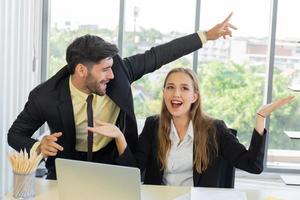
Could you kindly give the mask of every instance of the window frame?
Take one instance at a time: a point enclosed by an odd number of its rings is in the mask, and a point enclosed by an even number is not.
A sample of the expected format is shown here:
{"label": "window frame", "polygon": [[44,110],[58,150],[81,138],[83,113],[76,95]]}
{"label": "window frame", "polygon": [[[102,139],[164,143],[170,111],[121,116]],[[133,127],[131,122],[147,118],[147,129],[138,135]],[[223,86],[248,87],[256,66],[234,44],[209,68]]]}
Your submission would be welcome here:
{"label": "window frame", "polygon": [[[264,100],[264,104],[272,102],[273,78],[274,65],[275,53],[276,31],[277,16],[278,6],[278,0],[271,0],[270,11],[270,23],[268,39],[267,65],[265,77],[265,81]],[[42,14],[43,19],[42,34],[42,53],[41,60],[42,64],[41,75],[41,80],[42,82],[47,79],[48,59],[48,48],[50,33],[49,35],[50,25],[50,21],[51,9],[50,0],[45,0],[44,2]],[[119,15],[118,46],[120,51],[120,55],[122,56],[123,44],[125,12],[125,0],[120,0]],[[274,168],[267,166],[268,146],[269,135],[267,135],[266,146],[265,148],[264,171],[268,172],[289,173],[299,173],[300,170],[296,169]],[[201,0],[195,0],[195,7],[196,11],[195,18],[195,32],[199,30],[200,24]],[[197,74],[198,56],[198,51],[193,53],[193,69]],[[266,120],[266,129],[269,129],[270,125],[270,120],[269,116]]]}

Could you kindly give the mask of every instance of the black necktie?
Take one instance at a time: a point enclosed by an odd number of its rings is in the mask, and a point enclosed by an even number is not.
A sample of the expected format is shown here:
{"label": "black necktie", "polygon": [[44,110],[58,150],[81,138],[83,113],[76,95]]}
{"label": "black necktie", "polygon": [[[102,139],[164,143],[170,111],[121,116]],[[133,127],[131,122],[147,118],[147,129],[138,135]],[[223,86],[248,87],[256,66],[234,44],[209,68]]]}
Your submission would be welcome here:
{"label": "black necktie", "polygon": [[[89,127],[93,127],[93,112],[92,105],[93,95],[89,95],[87,99],[87,117],[88,125]],[[88,141],[87,145],[88,143],[87,159],[88,161],[92,161],[92,159],[93,153],[92,155],[93,149],[92,151],[93,147],[93,132],[89,131],[88,130],[87,143]]]}

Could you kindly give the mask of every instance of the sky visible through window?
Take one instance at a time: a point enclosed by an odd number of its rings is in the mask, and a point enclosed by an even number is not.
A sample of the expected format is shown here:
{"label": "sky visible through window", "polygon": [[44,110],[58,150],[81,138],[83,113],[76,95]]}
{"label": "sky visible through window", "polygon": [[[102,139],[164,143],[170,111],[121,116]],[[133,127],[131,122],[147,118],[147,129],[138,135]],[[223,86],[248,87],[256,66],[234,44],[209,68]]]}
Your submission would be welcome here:
{"label": "sky visible through window", "polygon": [[[219,22],[231,12],[234,12],[231,22],[240,29],[234,33],[237,36],[249,36],[266,37],[269,29],[270,0],[254,0],[248,1],[228,0],[224,1],[216,0],[202,0],[201,9],[201,18],[200,25],[202,30],[207,29]],[[64,1],[52,0],[51,4],[51,25],[58,24],[63,24],[67,21],[78,24],[96,24],[102,27],[114,29],[118,21],[119,9],[119,1],[115,0],[108,1],[90,0],[85,0],[83,5],[80,1],[62,0]],[[183,7],[179,0],[177,0],[170,6],[170,1],[152,0],[129,0],[124,2],[128,5],[134,4],[137,7],[139,14],[137,18],[137,24],[146,28],[156,27],[160,32],[167,32],[170,30],[178,31],[184,33],[190,33],[190,23],[195,23],[181,20],[183,18],[190,18],[194,19],[195,11],[196,1],[187,2]],[[288,1],[279,1],[280,9],[278,13],[278,23],[282,26],[277,31],[277,38],[299,38],[300,26],[295,25],[295,14],[297,14],[300,6],[300,1],[290,0]],[[133,29],[134,25],[134,7],[129,5],[126,15],[126,28]],[[168,23],[161,19],[161,16],[156,16],[155,13],[164,13],[174,20]],[[144,24],[138,24],[140,20]],[[179,12],[170,12],[174,10]]]}

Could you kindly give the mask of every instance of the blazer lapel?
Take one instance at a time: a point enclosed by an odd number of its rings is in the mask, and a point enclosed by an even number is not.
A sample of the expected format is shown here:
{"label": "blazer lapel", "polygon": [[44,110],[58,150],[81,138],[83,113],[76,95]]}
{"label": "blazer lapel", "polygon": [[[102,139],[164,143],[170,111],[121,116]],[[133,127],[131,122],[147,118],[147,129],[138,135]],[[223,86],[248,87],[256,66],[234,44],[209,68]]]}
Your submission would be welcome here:
{"label": "blazer lapel", "polygon": [[156,164],[155,166],[157,170],[158,179],[154,181],[157,182],[157,184],[162,184],[163,182],[163,180],[164,170],[161,170],[162,165],[161,164],[158,160],[157,154],[158,150],[157,137],[158,131],[158,127],[159,121],[160,120],[156,119],[155,124],[155,126],[153,126],[153,130],[154,129],[156,134],[154,134],[152,150],[152,157],[155,158],[155,162]]}
{"label": "blazer lapel", "polygon": [[114,63],[112,68],[114,75],[114,79],[109,82],[107,90],[107,95],[119,106],[121,110],[125,111],[134,121],[136,119],[135,118],[133,106],[133,101],[132,97],[131,86],[128,80],[128,76],[125,73],[125,69],[121,69],[124,67],[122,63],[121,59],[119,56],[115,56],[114,59]]}
{"label": "blazer lapel", "polygon": [[68,147],[67,152],[73,152],[75,148],[76,139],[75,132],[75,126],[73,109],[71,97],[69,87],[69,79],[67,76],[63,81],[62,86],[60,92],[60,101],[58,107],[63,126],[64,132],[62,136],[64,138],[64,148]]}

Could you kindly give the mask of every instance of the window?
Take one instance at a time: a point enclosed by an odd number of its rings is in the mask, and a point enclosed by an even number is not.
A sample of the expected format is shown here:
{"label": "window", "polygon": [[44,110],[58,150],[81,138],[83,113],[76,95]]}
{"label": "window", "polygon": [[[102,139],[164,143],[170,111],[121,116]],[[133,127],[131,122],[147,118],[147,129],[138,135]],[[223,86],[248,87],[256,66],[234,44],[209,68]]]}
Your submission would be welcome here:
{"label": "window", "polygon": [[118,24],[119,2],[118,0],[105,1],[103,0],[90,0],[78,1],[66,0],[62,1],[56,0],[51,0],[51,22],[49,42],[49,58],[48,77],[50,77],[66,64],[65,55],[67,46],[77,37],[87,34],[97,35],[110,42],[116,43],[117,39]]}
{"label": "window", "polygon": [[[137,53],[141,53],[153,46],[167,42],[178,37],[193,33],[195,17],[195,1],[165,0],[164,1],[158,0],[132,0],[130,1],[126,1],[125,14],[125,27],[123,51],[125,56],[130,56]],[[134,100],[136,117],[139,118],[146,118],[146,117],[160,112],[163,81],[167,72],[172,68],[177,67],[192,67],[192,53],[167,65],[154,73],[147,75],[132,85],[133,95]],[[170,9],[170,5],[172,5],[172,9]],[[154,82],[157,84],[150,84]]]}
{"label": "window", "polygon": [[[226,40],[220,39],[213,42],[209,41],[198,53],[198,65],[197,72],[199,77],[204,109],[211,116],[224,120],[229,126],[238,130],[238,136],[241,142],[248,147],[255,121],[255,113],[262,104],[264,99],[268,56],[271,8],[271,0],[262,1],[258,0],[244,1],[229,0],[225,1],[211,0],[201,0],[200,13],[200,30],[205,30],[224,19],[231,11],[235,12],[230,22],[237,26],[238,30],[234,32],[234,37]],[[143,52],[153,46],[167,42],[175,38],[194,32],[196,7],[196,0],[191,1],[169,0],[131,0],[125,2],[122,56],[124,57]],[[48,78],[65,65],[65,52],[67,47],[73,39],[86,33],[98,35],[113,43],[117,43],[119,27],[123,27],[119,24],[119,0],[106,1],[96,0],[75,1],[67,0],[62,1],[52,0],[51,9],[51,27],[49,41],[49,57]],[[272,95],[273,99],[294,93],[286,88],[290,86],[300,86],[300,30],[298,26],[289,26],[299,15],[296,9],[300,6],[294,0],[279,1],[278,8],[276,46]],[[283,131],[300,131],[300,125],[297,121],[300,117],[299,106],[300,100],[296,100],[289,105],[272,114],[270,120],[267,163],[268,168],[299,169],[300,163],[300,142],[291,140],[285,135]],[[190,54],[165,66],[156,72],[145,76],[133,84],[132,87],[136,116],[138,120],[160,112],[163,81],[167,72],[174,67],[192,67],[194,57]],[[138,126],[143,127],[143,122]]]}
{"label": "window", "polygon": [[[274,66],[273,88],[272,93],[272,98],[274,99],[293,94],[293,92],[287,88],[291,86],[300,88],[300,66],[299,59],[300,61],[299,52],[300,44],[297,42],[300,41],[300,30],[299,26],[295,26],[286,22],[291,22],[300,17],[300,14],[298,10],[300,3],[296,1],[288,0],[286,1],[278,1],[277,31],[276,29],[276,42]],[[268,148],[268,166],[274,168],[284,168],[288,169],[292,168],[300,169],[300,141],[291,139],[285,134],[285,131],[300,131],[300,126],[299,122],[300,116],[300,101],[298,97],[295,101],[280,109],[280,111],[271,116],[270,123],[270,134]]]}
{"label": "window", "polygon": [[[263,1],[255,0],[241,1],[231,0],[227,1],[209,0],[202,0],[200,22],[200,29],[206,30],[216,23],[221,22],[233,10],[233,15],[230,21],[239,29],[233,33],[233,37],[227,40],[221,39],[214,41],[209,41],[205,46],[203,51],[199,51],[198,71],[204,107],[204,110],[211,116],[224,120],[228,126],[238,130],[238,137],[243,144],[249,145],[255,121],[255,114],[257,110],[263,103],[264,89],[264,84],[266,69],[267,43],[269,27],[270,1]],[[252,13],[255,9],[255,15]]]}

